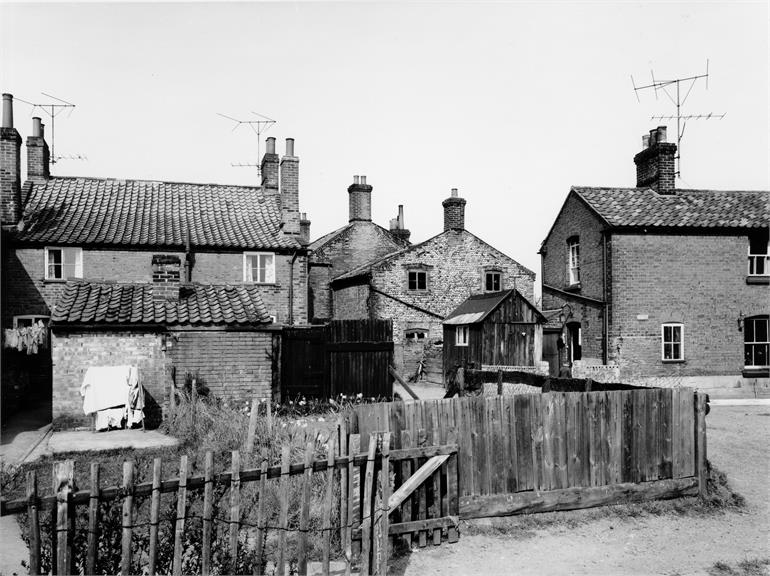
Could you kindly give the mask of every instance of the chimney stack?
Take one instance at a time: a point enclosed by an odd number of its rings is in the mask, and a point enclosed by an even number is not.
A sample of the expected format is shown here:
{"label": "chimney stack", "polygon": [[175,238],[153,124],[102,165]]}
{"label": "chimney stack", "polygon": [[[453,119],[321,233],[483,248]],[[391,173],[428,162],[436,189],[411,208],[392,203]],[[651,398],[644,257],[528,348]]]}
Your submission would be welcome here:
{"label": "chimney stack", "polygon": [[280,189],[281,215],[283,226],[283,232],[287,234],[299,236],[301,231],[300,226],[298,175],[299,158],[294,155],[294,138],[286,138],[286,153],[281,160],[280,165]]}
{"label": "chimney stack", "polygon": [[349,222],[360,221],[371,221],[371,194],[373,187],[366,183],[366,176],[354,176],[354,183],[348,187],[349,199]]}
{"label": "chimney stack", "polygon": [[660,194],[675,194],[675,172],[676,144],[667,142],[667,126],[659,126],[642,137],[643,150],[634,156],[637,172],[637,188],[648,187],[654,189]]}
{"label": "chimney stack", "polygon": [[178,301],[180,297],[180,287],[181,258],[177,255],[173,255],[157,254],[152,256],[152,279],[153,283],[152,290],[153,299],[157,301]]}
{"label": "chimney stack", "polygon": [[310,242],[310,231],[311,221],[307,219],[306,213],[301,213],[300,220],[300,242],[304,245],[308,245]]}
{"label": "chimney stack", "polygon": [[13,96],[7,93],[2,95],[2,123],[0,127],[0,224],[17,224],[21,217],[21,185],[20,152],[22,140],[18,132],[14,127],[13,118]]}
{"label": "chimney stack", "polygon": [[395,218],[390,220],[390,230],[391,234],[402,239],[408,244],[410,236],[410,231],[404,228],[404,214],[403,205],[398,205],[398,216]]}
{"label": "chimney stack", "polygon": [[451,188],[451,196],[442,202],[444,209],[444,231],[451,230],[464,230],[465,224],[465,210],[466,200],[458,196],[458,190],[455,188]]}
{"label": "chimney stack", "polygon": [[278,188],[279,190],[279,158],[275,151],[275,137],[268,137],[266,140],[266,151],[261,161],[261,184],[262,190],[266,198],[274,198],[279,199]]}
{"label": "chimney stack", "polygon": [[39,117],[33,117],[32,134],[28,136],[26,144],[27,148],[27,178],[36,181],[47,181],[50,177],[50,151],[44,137],[44,127]]}

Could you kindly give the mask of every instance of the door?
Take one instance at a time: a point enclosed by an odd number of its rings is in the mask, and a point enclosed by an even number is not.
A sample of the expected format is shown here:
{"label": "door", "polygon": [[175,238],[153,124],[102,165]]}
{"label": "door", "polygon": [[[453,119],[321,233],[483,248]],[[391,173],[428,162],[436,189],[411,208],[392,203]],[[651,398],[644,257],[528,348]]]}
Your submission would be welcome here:
{"label": "door", "polygon": [[561,333],[557,330],[544,330],[543,336],[542,359],[543,361],[547,361],[549,365],[549,376],[554,377],[559,377],[560,357],[561,350],[558,344]]}

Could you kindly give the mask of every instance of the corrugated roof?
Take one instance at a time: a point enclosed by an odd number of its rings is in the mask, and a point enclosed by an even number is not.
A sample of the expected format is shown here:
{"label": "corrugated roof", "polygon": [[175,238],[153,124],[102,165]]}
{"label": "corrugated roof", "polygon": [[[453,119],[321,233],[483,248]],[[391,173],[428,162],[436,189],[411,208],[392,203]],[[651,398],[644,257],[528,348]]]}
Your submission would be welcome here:
{"label": "corrugated roof", "polygon": [[674,194],[661,194],[649,188],[575,187],[571,189],[612,226],[621,227],[645,227],[766,228],[770,219],[770,191],[732,191],[676,189]]}
{"label": "corrugated roof", "polygon": [[69,177],[54,177],[43,183],[25,183],[26,201],[22,220],[23,226],[14,236],[16,241],[65,245],[184,246],[188,232],[193,246],[200,247],[250,249],[299,248],[298,240],[286,236],[280,231],[281,215],[276,200],[265,196],[260,188],[224,185]]}
{"label": "corrugated roof", "polygon": [[459,325],[472,324],[481,322],[501,304],[505,300],[510,296],[515,293],[541,316],[544,322],[545,317],[524,295],[514,289],[508,290],[472,295],[464,301],[444,319],[443,324],[448,325]]}
{"label": "corrugated roof", "polygon": [[247,325],[270,323],[271,319],[260,296],[258,287],[250,285],[224,285],[180,284],[180,300],[163,300],[153,298],[153,283],[137,283],[123,284],[107,282],[69,281],[55,306],[51,320],[56,324],[110,324],[195,325]]}

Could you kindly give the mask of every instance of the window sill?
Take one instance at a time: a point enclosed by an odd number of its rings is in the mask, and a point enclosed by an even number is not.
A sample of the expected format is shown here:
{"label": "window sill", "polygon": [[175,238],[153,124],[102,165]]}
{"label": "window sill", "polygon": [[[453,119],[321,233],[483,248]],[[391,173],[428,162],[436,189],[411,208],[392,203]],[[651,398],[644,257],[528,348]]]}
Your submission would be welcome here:
{"label": "window sill", "polygon": [[667,364],[682,364],[686,363],[686,359],[662,359],[662,363]]}
{"label": "window sill", "polygon": [[459,343],[454,346],[459,347],[468,347],[468,346],[467,342],[466,344],[459,344]]}
{"label": "window sill", "polygon": [[563,291],[574,292],[578,292],[580,291],[582,286],[580,282],[578,282],[578,283],[566,285],[563,289],[565,290]]}
{"label": "window sill", "polygon": [[746,285],[766,285],[770,284],[770,275],[759,276],[759,275],[746,276]]}
{"label": "window sill", "polygon": [[246,285],[257,286],[263,286],[272,287],[279,286],[279,284],[275,282],[269,283],[252,282],[246,281],[242,284]]}
{"label": "window sill", "polygon": [[743,369],[742,374],[743,378],[766,378],[770,377],[770,367],[766,368],[747,368]]}
{"label": "window sill", "polygon": [[[49,284],[62,284],[66,283],[69,279],[47,279],[47,278],[43,280],[44,283]],[[77,278],[71,278],[74,280],[80,280]]]}

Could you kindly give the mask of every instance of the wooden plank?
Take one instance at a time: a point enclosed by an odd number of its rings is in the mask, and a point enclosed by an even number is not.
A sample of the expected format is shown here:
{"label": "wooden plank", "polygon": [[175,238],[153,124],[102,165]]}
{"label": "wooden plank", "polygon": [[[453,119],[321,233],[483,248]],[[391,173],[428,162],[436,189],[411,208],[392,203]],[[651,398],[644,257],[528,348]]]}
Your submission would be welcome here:
{"label": "wooden plank", "polygon": [[[423,481],[416,486],[417,497],[416,501],[417,507],[417,519],[423,520],[428,517],[427,504],[427,484]],[[417,444],[421,445],[425,445],[427,441],[427,434],[425,430],[421,428],[417,430]],[[418,546],[422,548],[426,546],[427,542],[427,533],[423,531],[418,532]],[[413,460],[413,466],[417,471],[425,465],[426,459],[422,458]]]}
{"label": "wooden plank", "polygon": [[581,485],[581,476],[582,468],[581,455],[579,447],[579,428],[581,423],[580,402],[581,393],[571,393],[566,395],[566,426],[567,450],[569,455],[567,464],[568,468],[568,487],[577,487]]}
{"label": "wooden plank", "polygon": [[239,451],[232,451],[231,462],[230,506],[229,542],[230,558],[230,567],[231,573],[235,574],[237,570],[238,548],[238,542],[240,523],[240,456]]}
{"label": "wooden plank", "polygon": [[258,398],[256,397],[252,399],[250,415],[247,434],[246,450],[247,458],[253,453],[258,416],[258,410],[260,402]]}
{"label": "wooden plank", "polygon": [[382,464],[380,474],[380,480],[383,510],[381,516],[381,523],[380,533],[381,539],[379,549],[379,565],[378,573],[382,576],[386,576],[389,556],[389,514],[392,509],[389,504],[390,492],[390,463],[389,459],[390,439],[390,432],[385,432],[382,437],[381,456],[382,454]]}
{"label": "wooden plank", "polygon": [[635,482],[634,467],[633,438],[634,436],[634,421],[633,394],[629,391],[622,391],[622,420],[623,424],[622,433],[622,483]]}
{"label": "wooden plank", "polygon": [[647,414],[647,398],[643,391],[633,391],[634,421],[634,443],[633,447],[634,453],[635,477],[635,482],[642,482],[646,481],[646,461],[647,457],[646,446],[647,424],[646,416]]}
{"label": "wooden plank", "polygon": [[503,372],[502,370],[498,370],[497,377],[497,394],[498,396],[502,396],[503,392]]}
{"label": "wooden plank", "polygon": [[291,446],[289,442],[282,446],[281,465],[281,476],[279,486],[279,524],[278,545],[279,555],[276,570],[278,576],[284,576],[286,567],[286,532],[288,528],[289,488],[290,477],[289,476],[289,470],[291,462]]}
{"label": "wooden plank", "polygon": [[606,432],[607,434],[608,458],[607,475],[607,484],[621,483],[620,474],[621,440],[621,424],[622,412],[621,397],[618,392],[607,392],[607,410],[608,424]]}
{"label": "wooden plank", "polygon": [[432,457],[413,474],[409,477],[407,481],[398,488],[390,497],[388,503],[388,508],[392,510],[397,507],[406,502],[409,497],[443,464],[448,461],[450,455],[441,455]]}
{"label": "wooden plank", "polygon": [[[346,533],[346,546],[345,550],[346,564],[346,574],[350,574],[350,570],[352,562],[353,556],[352,529],[359,525],[360,515],[360,469],[351,461],[348,467],[348,523]],[[356,454],[360,449],[360,435],[356,434],[351,434],[349,438],[349,454]]]}
{"label": "wooden plank", "polygon": [[56,465],[54,464],[51,477],[54,500],[51,509],[49,529],[51,546],[51,569],[52,573],[55,573],[58,562],[57,557],[57,542],[58,538],[57,528],[58,524],[57,520],[58,504],[58,480],[56,470]]}
{"label": "wooden plank", "polygon": [[156,571],[158,552],[158,536],[162,478],[162,461],[159,457],[154,459],[153,466],[152,491],[151,495],[150,518],[148,564],[148,571],[151,576],[155,575]]}
{"label": "wooden plank", "polygon": [[308,531],[309,526],[311,497],[312,477],[313,470],[312,466],[315,446],[315,438],[312,434],[307,434],[306,439],[306,444],[304,456],[304,473],[302,483],[302,493],[299,530],[298,559],[298,572],[299,576],[307,576],[307,569]]}
{"label": "wooden plank", "polygon": [[[28,510],[29,530],[28,534],[29,542],[29,574],[34,575],[40,574],[40,545],[41,539],[38,509],[37,477],[35,470],[30,470],[27,474],[26,496],[28,503]],[[89,533],[89,553],[91,552],[90,531]],[[94,571],[89,572],[90,575],[96,572]],[[98,475],[98,464],[96,464],[97,468]]]}
{"label": "wooden plank", "polygon": [[682,403],[682,425],[683,447],[683,474],[686,476],[692,476],[696,474],[695,433],[696,428],[695,415],[695,394],[692,388],[687,388],[682,391],[681,399]]}
{"label": "wooden plank", "polygon": [[[96,568],[99,533],[99,508],[100,476],[100,467],[99,462],[92,462],[90,472],[90,483],[89,516],[85,574],[96,574]],[[34,571],[31,567],[30,574],[37,574],[39,569]]]}
{"label": "wooden plank", "polygon": [[334,482],[335,470],[334,466],[335,456],[335,449],[337,445],[336,430],[330,436],[327,442],[327,457],[326,490],[323,506],[322,525],[323,530],[322,545],[322,572],[324,576],[329,576],[330,565],[331,537],[332,530],[331,513],[334,502]]}
{"label": "wooden plank", "polygon": [[556,393],[549,393],[544,396],[543,410],[542,414],[543,434],[542,452],[543,456],[543,483],[540,489],[547,490],[553,489],[558,487],[558,482],[556,478],[556,454],[554,434],[557,424]]}
{"label": "wooden plank", "polygon": [[[345,546],[347,527],[347,520],[348,516],[347,512],[348,500],[348,476],[346,468],[340,471],[340,506],[339,510],[340,526],[340,541],[343,552]],[[338,421],[338,430],[339,452],[340,456],[347,456],[348,452],[348,435],[347,422],[344,418],[340,417]]]}
{"label": "wooden plank", "polygon": [[[431,478],[432,482],[432,510],[430,517],[436,518],[441,516],[441,485],[440,468],[433,473]],[[440,440],[439,431],[437,427],[434,427],[431,433],[430,439],[431,443],[439,444]],[[440,545],[441,541],[441,530],[436,528],[433,532],[433,545]]]}
{"label": "wooden plank", "polygon": [[263,449],[262,460],[260,468],[261,472],[259,480],[258,495],[257,494],[258,501],[256,525],[257,526],[256,537],[256,562],[254,571],[256,576],[263,576],[265,563],[263,558],[264,552],[264,545],[266,534],[266,525],[267,519],[265,513],[265,501],[267,498],[266,483],[267,479],[268,459],[267,460],[268,453],[266,449]]}
{"label": "wooden plank", "polygon": [[[449,456],[447,463],[447,506],[443,512],[444,515],[458,516],[459,512],[458,452]],[[456,524],[447,528],[447,536],[448,542],[453,543],[458,541],[459,535]],[[456,434],[455,430],[448,430],[447,442],[452,442],[456,441]]]}
{"label": "wooden plank", "polygon": [[505,466],[505,488],[507,492],[514,492],[518,490],[517,473],[517,463],[518,459],[517,454],[516,424],[514,402],[514,396],[510,395],[502,397],[503,409],[502,429],[504,439],[503,450]]}
{"label": "wooden plank", "polygon": [[590,477],[590,486],[600,486],[603,484],[601,476],[601,431],[599,419],[598,393],[585,393],[588,400],[588,416],[589,428],[588,426],[590,452],[589,453]]}
{"label": "wooden plank", "polygon": [[414,400],[418,400],[419,398],[418,396],[406,382],[398,373],[391,364],[388,369],[390,374],[395,378],[404,389]]}
{"label": "wooden plank", "polygon": [[486,443],[488,450],[488,457],[490,476],[490,493],[503,493],[507,491],[505,483],[505,475],[506,469],[504,465],[505,457],[503,446],[502,413],[502,395],[486,398],[487,420],[489,426],[486,438]]}
{"label": "wooden plank", "polygon": [[[413,461],[409,459],[400,460],[401,474],[401,482],[397,488],[396,493],[399,491],[412,475],[412,465]],[[412,504],[415,500],[414,496],[403,500],[403,504],[400,509],[401,511],[401,522],[413,521],[413,513]],[[410,430],[405,429],[401,431],[401,444],[402,448],[410,448],[412,444],[412,436]],[[411,550],[412,538],[410,532],[403,535],[403,541],[407,548]]]}
{"label": "wooden plank", "polygon": [[697,477],[684,479],[663,480],[646,483],[624,483],[605,486],[569,488],[543,492],[533,491],[512,493],[514,494],[461,497],[460,506],[460,517],[464,519],[512,515],[516,514],[581,509],[605,505],[682,497],[698,494]]}
{"label": "wooden plank", "polygon": [[566,488],[569,484],[568,480],[566,424],[566,394],[562,392],[556,394],[554,428],[553,434],[555,462],[555,485],[559,488]]}
{"label": "wooden plank", "polygon": [[370,573],[371,561],[370,555],[371,549],[371,540],[373,513],[372,514],[373,492],[373,480],[376,450],[377,446],[377,435],[372,433],[369,437],[369,445],[364,483],[363,515],[361,525],[362,529],[361,548],[361,572],[362,576],[368,576]]}
{"label": "wooden plank", "polygon": [[174,548],[172,571],[174,576],[181,576],[182,570],[182,549],[184,537],[184,529],[186,513],[186,492],[188,468],[188,458],[186,454],[180,457],[179,480],[177,494],[177,509],[175,523]]}
{"label": "wooden plank", "polygon": [[661,389],[659,392],[661,400],[660,406],[659,425],[660,429],[659,433],[660,449],[661,458],[660,463],[659,477],[665,479],[673,477],[672,470],[672,442],[671,425],[673,402],[673,395],[671,389]]}
{"label": "wooden plank", "polygon": [[548,395],[543,393],[541,396],[531,396],[530,413],[532,437],[533,477],[533,485],[535,489],[546,489],[546,483],[544,470],[543,447],[544,440],[543,411],[543,406]]}
{"label": "wooden plank", "polygon": [[645,392],[647,399],[647,413],[646,452],[647,456],[646,465],[646,480],[655,480],[659,479],[659,462],[660,458],[659,449],[659,415],[660,411],[658,390],[653,389]]}
{"label": "wooden plank", "polygon": [[467,412],[465,409],[465,401],[458,397],[449,400],[453,410],[458,443],[458,468],[459,480],[458,489],[460,494],[472,494],[473,476],[472,471],[470,468],[470,452],[471,448],[469,443],[470,431],[467,422]]}
{"label": "wooden plank", "polygon": [[123,482],[122,487],[124,491],[124,498],[122,512],[121,564],[121,575],[127,575],[131,574],[132,544],[133,518],[134,514],[133,495],[134,467],[132,461],[125,461],[123,467]]}
{"label": "wooden plank", "polygon": [[204,497],[202,519],[202,545],[201,549],[202,563],[201,573],[205,576],[209,576],[211,569],[211,551],[213,515],[213,483],[214,469],[213,454],[210,450],[205,453],[204,474]]}
{"label": "wooden plank", "polygon": [[469,407],[471,410],[471,424],[473,447],[473,460],[474,492],[481,494],[489,494],[489,479],[487,465],[487,455],[485,437],[486,430],[485,405],[484,397],[475,397],[469,399]]}
{"label": "wooden plank", "polygon": [[533,431],[531,421],[531,411],[532,395],[516,395],[513,397],[514,403],[514,412],[516,431],[516,481],[518,490],[529,490],[534,487],[533,466],[534,461],[533,452]]}
{"label": "wooden plank", "polygon": [[53,466],[54,472],[53,476],[56,487],[57,504],[56,525],[56,547],[57,551],[56,560],[56,574],[62,575],[74,573],[72,543],[73,535],[71,531],[70,506],[71,493],[74,485],[74,463],[71,459],[61,462],[56,462]]}
{"label": "wooden plank", "polygon": [[695,437],[696,439],[696,468],[699,485],[699,496],[704,500],[708,495],[708,487],[707,482],[708,478],[707,459],[707,439],[706,416],[706,395],[698,392],[696,400],[696,423],[697,429]]}

